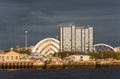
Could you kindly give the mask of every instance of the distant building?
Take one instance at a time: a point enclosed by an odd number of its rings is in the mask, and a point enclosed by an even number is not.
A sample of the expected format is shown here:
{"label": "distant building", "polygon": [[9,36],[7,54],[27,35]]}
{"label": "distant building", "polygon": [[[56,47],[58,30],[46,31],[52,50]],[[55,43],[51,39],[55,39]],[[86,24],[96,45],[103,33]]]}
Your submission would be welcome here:
{"label": "distant building", "polygon": [[32,50],[32,55],[39,55],[37,56],[41,55],[46,56],[50,56],[54,54],[55,53],[59,52],[59,41],[57,39],[51,38],[46,38],[38,42]]}
{"label": "distant building", "polygon": [[114,47],[115,52],[120,52],[120,47]]}
{"label": "distant building", "polygon": [[70,55],[69,57],[65,57],[64,60],[75,61],[77,62],[82,61],[89,61],[90,60],[90,56],[86,55]]}
{"label": "distant building", "polygon": [[70,25],[68,26],[61,26],[60,29],[60,49],[61,53],[63,51],[75,51],[86,52],[84,53],[88,52],[92,52],[93,50],[93,27],[79,27],[74,25]]}
{"label": "distant building", "polygon": [[16,52],[12,51],[9,52],[0,54],[0,61],[20,61],[20,54]]}
{"label": "distant building", "polygon": [[32,52],[32,51],[35,46],[33,45],[27,47],[30,52]]}
{"label": "distant building", "polygon": [[13,49],[9,52],[3,53],[5,52],[1,53],[0,54],[0,61],[4,61],[2,62],[7,61],[8,63],[8,61],[12,62],[10,61],[28,61],[30,59],[27,58],[27,54],[21,54],[17,52],[13,51]]}

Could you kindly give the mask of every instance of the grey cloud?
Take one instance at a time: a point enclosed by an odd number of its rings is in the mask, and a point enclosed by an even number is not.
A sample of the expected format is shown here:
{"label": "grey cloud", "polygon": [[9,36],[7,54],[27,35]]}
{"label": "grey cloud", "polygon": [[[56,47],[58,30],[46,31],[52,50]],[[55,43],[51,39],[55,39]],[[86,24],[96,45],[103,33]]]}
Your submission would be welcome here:
{"label": "grey cloud", "polygon": [[[24,46],[24,31],[27,30],[29,31],[29,45],[35,44],[40,40],[46,37],[55,37],[59,32],[58,33],[59,25],[62,24],[67,24],[71,23],[79,25],[90,25],[94,27],[94,39],[95,43],[103,42],[119,46],[119,42],[118,39],[120,39],[119,31],[120,11],[119,12],[120,4],[119,6],[120,2],[119,0],[68,0],[70,1],[66,0],[0,0],[0,39],[1,37],[0,46],[1,50],[2,48],[5,49],[9,47],[14,46],[17,44]],[[115,41],[115,43],[114,43],[111,41]],[[4,38],[8,37],[7,38],[7,39]]]}

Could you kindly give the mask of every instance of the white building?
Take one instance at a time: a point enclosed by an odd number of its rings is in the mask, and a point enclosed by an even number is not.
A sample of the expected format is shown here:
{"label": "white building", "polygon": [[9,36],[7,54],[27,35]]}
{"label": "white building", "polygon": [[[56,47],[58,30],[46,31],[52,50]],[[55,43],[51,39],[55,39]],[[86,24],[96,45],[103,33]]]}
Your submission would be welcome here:
{"label": "white building", "polygon": [[54,54],[55,53],[59,52],[59,41],[57,39],[51,38],[46,38],[38,42],[35,46],[32,51],[32,54],[36,54],[45,56],[49,56]]}
{"label": "white building", "polygon": [[60,48],[61,52],[64,51],[73,51],[88,52],[92,52],[93,50],[93,27],[79,27],[74,25],[70,25],[68,26],[61,26],[60,29]]}
{"label": "white building", "polygon": [[114,47],[115,52],[120,52],[120,47]]}
{"label": "white building", "polygon": [[90,60],[90,56],[86,55],[70,55],[70,56],[65,58],[65,60],[73,61],[77,62],[82,61],[89,61]]}

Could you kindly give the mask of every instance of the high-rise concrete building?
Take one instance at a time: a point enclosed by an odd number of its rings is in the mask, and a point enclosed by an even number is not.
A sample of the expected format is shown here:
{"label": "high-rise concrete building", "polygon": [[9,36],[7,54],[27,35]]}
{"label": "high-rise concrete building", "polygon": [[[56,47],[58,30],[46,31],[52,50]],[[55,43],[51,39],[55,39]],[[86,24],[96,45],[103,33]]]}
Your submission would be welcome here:
{"label": "high-rise concrete building", "polygon": [[79,27],[74,25],[70,25],[68,26],[61,26],[60,29],[60,49],[61,53],[63,51],[76,51],[88,53],[86,52],[92,52],[93,50],[93,27]]}

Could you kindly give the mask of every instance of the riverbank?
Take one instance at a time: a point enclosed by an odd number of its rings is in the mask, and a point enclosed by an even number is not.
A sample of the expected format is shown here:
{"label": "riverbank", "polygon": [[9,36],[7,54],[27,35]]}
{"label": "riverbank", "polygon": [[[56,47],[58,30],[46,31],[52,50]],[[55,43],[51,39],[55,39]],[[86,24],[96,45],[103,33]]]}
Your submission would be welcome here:
{"label": "riverbank", "polygon": [[111,60],[113,61],[105,60],[98,60],[94,61],[87,61],[73,62],[65,63],[61,64],[57,64],[51,63],[53,64],[50,63],[42,64],[31,62],[0,62],[0,69],[53,69],[68,68],[79,68],[88,67],[88,68],[90,67],[94,68],[109,67],[120,67],[120,60]]}
{"label": "riverbank", "polygon": [[51,64],[46,64],[44,67],[44,69],[53,69],[66,68],[101,68],[105,67],[103,68],[114,67],[120,67],[120,60],[111,60],[113,61],[105,60],[98,60],[94,61],[83,61],[77,62],[65,63],[61,65]]}

